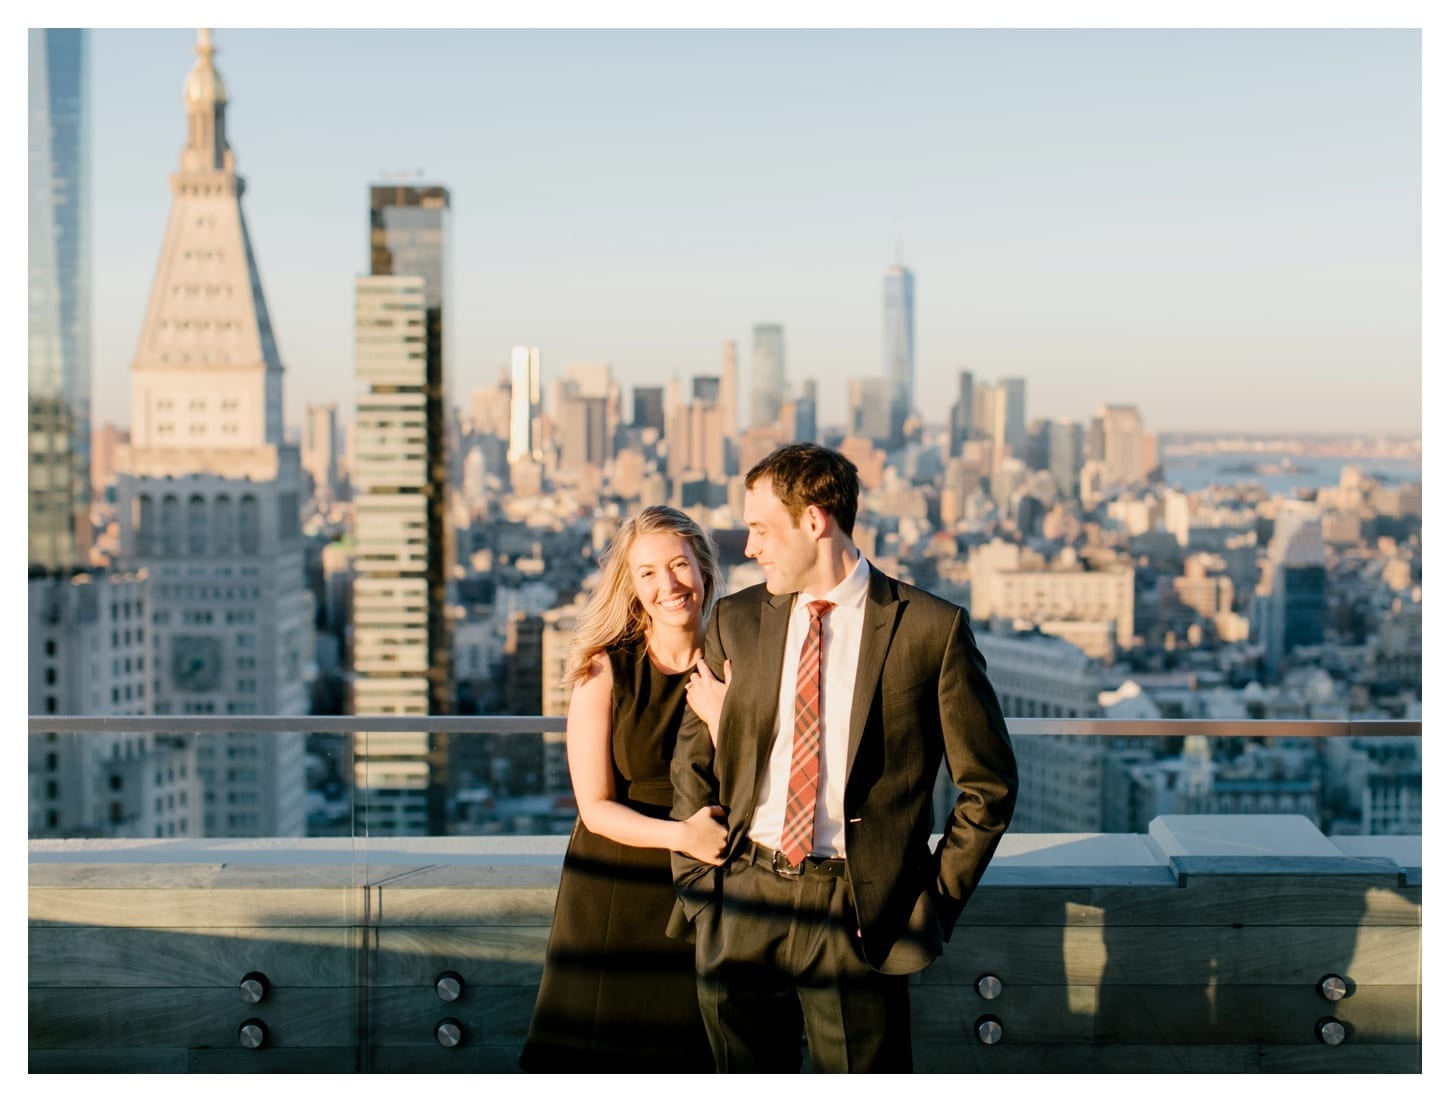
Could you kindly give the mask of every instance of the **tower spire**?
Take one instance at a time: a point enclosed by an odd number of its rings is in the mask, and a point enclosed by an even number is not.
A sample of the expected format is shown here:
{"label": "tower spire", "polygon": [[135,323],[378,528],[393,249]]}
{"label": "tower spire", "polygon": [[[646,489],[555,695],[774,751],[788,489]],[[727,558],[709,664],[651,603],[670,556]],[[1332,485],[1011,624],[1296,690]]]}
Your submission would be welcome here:
{"label": "tower spire", "polygon": [[[132,473],[159,477],[202,470],[260,481],[277,477],[277,450],[284,444],[281,365],[242,208],[243,181],[237,174],[223,128],[228,95],[213,63],[215,50],[209,30],[198,31],[194,61],[182,87],[188,130],[179,170],[170,175],[171,211],[132,370]],[[177,409],[207,410],[210,415],[182,425]]]}
{"label": "tower spire", "polygon": [[232,160],[225,133],[226,88],[213,62],[216,49],[212,42],[211,29],[199,29],[195,52],[198,58],[186,78],[183,98],[188,118],[187,143],[182,155],[182,170],[188,172],[222,169],[231,170]]}

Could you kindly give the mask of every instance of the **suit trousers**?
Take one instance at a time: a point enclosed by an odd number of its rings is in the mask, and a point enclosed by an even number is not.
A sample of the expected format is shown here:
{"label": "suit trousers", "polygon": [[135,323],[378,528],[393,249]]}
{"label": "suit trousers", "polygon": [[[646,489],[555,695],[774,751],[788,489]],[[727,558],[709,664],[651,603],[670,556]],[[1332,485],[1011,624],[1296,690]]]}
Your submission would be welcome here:
{"label": "suit trousers", "polygon": [[809,869],[801,875],[783,876],[749,852],[721,869],[717,901],[703,909],[695,918],[697,986],[701,1010],[719,1072],[800,1072],[802,1029],[809,1047],[811,1069],[816,1072],[911,1072],[910,1009],[906,975],[886,975],[868,967],[858,949],[857,924],[846,878]]}

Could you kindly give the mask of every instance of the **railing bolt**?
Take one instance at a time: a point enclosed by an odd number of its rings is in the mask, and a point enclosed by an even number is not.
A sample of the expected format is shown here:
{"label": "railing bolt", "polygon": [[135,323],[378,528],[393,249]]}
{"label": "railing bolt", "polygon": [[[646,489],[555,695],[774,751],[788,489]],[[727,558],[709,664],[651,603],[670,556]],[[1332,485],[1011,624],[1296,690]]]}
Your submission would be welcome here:
{"label": "railing bolt", "polygon": [[996,999],[1002,992],[1002,983],[1000,978],[992,974],[983,974],[976,982],[976,989],[981,998],[989,1000]]}
{"label": "railing bolt", "polygon": [[987,1015],[978,1019],[975,1025],[975,1030],[980,1043],[991,1045],[997,1043],[1002,1039],[1003,1031],[1001,1023],[995,1016]]}
{"label": "railing bolt", "polygon": [[1345,1041],[1347,1034],[1347,1030],[1343,1023],[1332,1017],[1327,1017],[1320,1020],[1316,1025],[1316,1035],[1321,1042],[1327,1045],[1338,1045]]}
{"label": "railing bolt", "polygon": [[257,1019],[248,1019],[241,1024],[238,1034],[240,1043],[244,1048],[253,1049],[258,1049],[264,1046],[267,1040],[267,1031],[265,1023]]}
{"label": "railing bolt", "polygon": [[441,1046],[450,1048],[458,1046],[462,1042],[463,1033],[462,1024],[454,1018],[445,1018],[435,1026],[435,1037]]}
{"label": "railing bolt", "polygon": [[445,971],[439,975],[435,981],[435,990],[439,998],[446,1002],[456,1001],[461,995],[463,990],[463,978],[455,971]]}
{"label": "railing bolt", "polygon": [[1318,989],[1323,998],[1332,1002],[1336,1002],[1348,996],[1348,987],[1346,981],[1341,977],[1332,973],[1327,975],[1319,982]]}
{"label": "railing bolt", "polygon": [[260,972],[250,972],[244,976],[240,982],[240,990],[242,1001],[249,1004],[255,1004],[261,1001],[268,992],[270,984],[266,976]]}

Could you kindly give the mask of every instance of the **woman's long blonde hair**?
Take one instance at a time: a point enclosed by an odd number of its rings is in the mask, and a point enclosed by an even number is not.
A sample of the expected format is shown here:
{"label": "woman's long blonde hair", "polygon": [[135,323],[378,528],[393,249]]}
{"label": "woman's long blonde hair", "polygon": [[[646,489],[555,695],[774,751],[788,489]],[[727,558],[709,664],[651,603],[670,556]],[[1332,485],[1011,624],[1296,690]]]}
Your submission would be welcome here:
{"label": "woman's long blonde hair", "polygon": [[584,678],[596,654],[617,643],[644,637],[650,619],[638,600],[629,572],[628,555],[636,536],[668,532],[689,540],[703,579],[702,620],[708,616],[714,601],[724,586],[715,543],[687,514],[668,506],[649,506],[632,518],[624,520],[600,559],[601,580],[578,619],[571,641],[563,684],[574,685]]}

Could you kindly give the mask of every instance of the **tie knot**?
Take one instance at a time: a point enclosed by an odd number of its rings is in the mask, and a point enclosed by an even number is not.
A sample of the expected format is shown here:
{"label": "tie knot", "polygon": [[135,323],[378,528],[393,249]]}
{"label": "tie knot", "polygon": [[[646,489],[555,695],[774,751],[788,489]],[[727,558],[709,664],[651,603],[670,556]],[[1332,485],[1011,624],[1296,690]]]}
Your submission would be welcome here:
{"label": "tie knot", "polygon": [[812,621],[821,619],[826,613],[834,607],[833,602],[823,600],[819,600],[808,603],[807,607]]}

